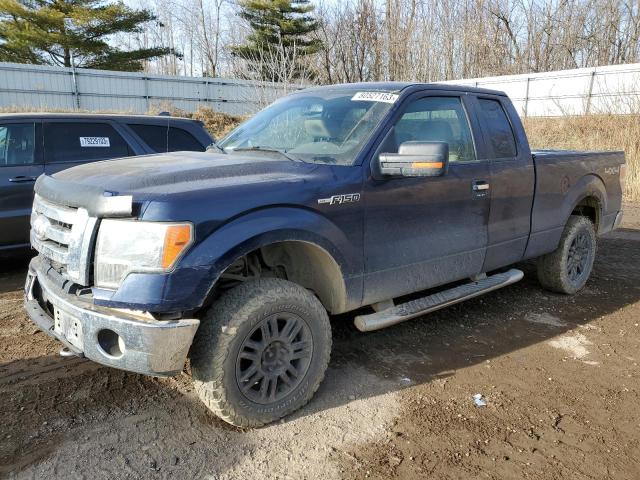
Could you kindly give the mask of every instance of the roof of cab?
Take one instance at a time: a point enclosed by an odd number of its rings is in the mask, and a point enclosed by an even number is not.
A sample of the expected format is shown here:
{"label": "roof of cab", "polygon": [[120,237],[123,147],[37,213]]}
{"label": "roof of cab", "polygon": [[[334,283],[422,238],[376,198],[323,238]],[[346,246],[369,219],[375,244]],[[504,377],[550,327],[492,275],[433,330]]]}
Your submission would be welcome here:
{"label": "roof of cab", "polygon": [[397,92],[410,88],[415,89],[427,88],[437,90],[488,94],[495,95],[506,96],[505,92],[500,91],[475,87],[465,85],[434,83],[410,82],[361,82],[359,83],[347,83],[312,87],[299,91],[322,89],[360,89],[379,90]]}

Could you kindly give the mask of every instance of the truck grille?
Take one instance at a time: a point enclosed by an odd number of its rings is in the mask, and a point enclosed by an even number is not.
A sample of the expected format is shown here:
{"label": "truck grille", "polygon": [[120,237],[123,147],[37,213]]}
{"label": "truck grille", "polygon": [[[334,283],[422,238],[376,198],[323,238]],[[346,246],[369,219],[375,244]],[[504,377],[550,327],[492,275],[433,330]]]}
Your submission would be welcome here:
{"label": "truck grille", "polygon": [[97,222],[96,218],[90,217],[85,209],[55,204],[36,194],[31,217],[31,231],[30,235],[31,245],[44,257],[49,260],[53,267],[66,277],[74,282],[85,286],[89,285],[90,252]]}

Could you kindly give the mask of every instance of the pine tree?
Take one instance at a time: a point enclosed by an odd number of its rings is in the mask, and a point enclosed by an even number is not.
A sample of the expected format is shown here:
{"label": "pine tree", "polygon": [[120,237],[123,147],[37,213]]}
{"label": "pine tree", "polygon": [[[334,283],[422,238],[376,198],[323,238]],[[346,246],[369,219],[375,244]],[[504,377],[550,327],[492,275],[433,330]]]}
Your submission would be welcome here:
{"label": "pine tree", "polygon": [[144,61],[172,53],[166,48],[148,48],[125,51],[108,44],[109,38],[115,34],[141,32],[144,24],[156,19],[149,10],[135,10],[125,6],[122,2],[110,3],[100,0],[0,0],[0,61],[72,67],[71,59],[76,67],[129,71],[141,71]]}
{"label": "pine tree", "polygon": [[243,44],[231,48],[232,54],[245,59],[250,67],[261,79],[282,82],[311,74],[301,61],[303,57],[318,52],[322,46],[321,41],[309,37],[319,27],[318,22],[312,15],[314,7],[309,0],[240,0],[240,16],[248,22],[252,31]]}

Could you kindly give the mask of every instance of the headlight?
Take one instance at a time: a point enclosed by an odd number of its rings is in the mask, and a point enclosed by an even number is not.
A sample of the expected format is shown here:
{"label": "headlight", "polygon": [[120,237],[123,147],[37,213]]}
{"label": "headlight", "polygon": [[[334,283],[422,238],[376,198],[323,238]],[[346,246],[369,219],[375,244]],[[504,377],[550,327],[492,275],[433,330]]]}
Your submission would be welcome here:
{"label": "headlight", "polygon": [[101,221],[97,240],[94,275],[96,286],[106,288],[117,288],[124,277],[130,272],[159,272],[171,270],[181,255],[193,241],[192,225],[188,223],[166,223],[108,219]]}

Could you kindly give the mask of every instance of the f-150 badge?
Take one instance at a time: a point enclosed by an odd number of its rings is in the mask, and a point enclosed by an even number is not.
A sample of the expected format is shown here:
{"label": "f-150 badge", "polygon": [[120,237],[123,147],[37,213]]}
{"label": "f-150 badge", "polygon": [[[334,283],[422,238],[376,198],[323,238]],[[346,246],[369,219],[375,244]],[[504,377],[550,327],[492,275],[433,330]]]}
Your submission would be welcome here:
{"label": "f-150 badge", "polygon": [[327,198],[318,199],[318,204],[327,204],[332,205],[356,202],[360,200],[360,193],[352,193],[348,194],[334,195]]}

